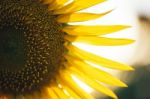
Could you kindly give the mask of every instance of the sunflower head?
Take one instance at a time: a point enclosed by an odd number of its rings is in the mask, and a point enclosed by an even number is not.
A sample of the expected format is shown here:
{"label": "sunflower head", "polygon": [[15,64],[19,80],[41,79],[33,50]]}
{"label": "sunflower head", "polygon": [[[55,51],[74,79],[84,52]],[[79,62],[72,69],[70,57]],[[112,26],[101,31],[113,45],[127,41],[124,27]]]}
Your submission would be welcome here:
{"label": "sunflower head", "polygon": [[[103,93],[112,97],[117,98],[117,96],[110,90],[104,86],[99,83],[98,81],[112,85],[119,86],[126,86],[125,84],[113,77],[109,74],[99,69],[94,67],[84,61],[87,61],[110,68],[124,70],[132,70],[132,68],[123,64],[104,58],[82,50],[73,45],[72,42],[87,43],[93,45],[101,45],[105,46],[110,45],[121,45],[128,44],[132,42],[132,40],[126,39],[119,39],[102,37],[100,36],[117,31],[129,27],[120,25],[106,26],[102,25],[96,26],[69,25],[68,22],[77,22],[95,19],[103,16],[111,11],[105,13],[97,14],[96,13],[78,12],[79,11],[99,3],[103,2],[105,0],[75,0],[69,3],[69,0],[5,0],[0,2],[0,65],[0,92],[2,99],[22,98],[41,99],[46,99],[50,97],[51,99],[64,98],[68,98],[67,99],[72,97],[76,99],[80,98],[89,99],[94,98],[77,85],[72,76],[73,75],[90,86],[99,91]],[[105,80],[105,77],[110,78]]]}
{"label": "sunflower head", "polygon": [[31,91],[36,90],[40,90],[41,87],[46,84],[50,83],[55,77],[54,77],[58,72],[58,70],[62,64],[61,65],[63,58],[62,58],[65,51],[64,42],[65,42],[64,37],[65,33],[61,31],[63,24],[58,23],[56,20],[56,16],[51,14],[53,13],[52,12],[48,10],[47,6],[39,2],[35,1],[26,0],[16,1],[9,0],[5,1],[2,1],[0,5],[0,12],[1,16],[0,21],[0,61],[1,81],[1,85],[0,90],[5,93],[21,94],[33,92]]}

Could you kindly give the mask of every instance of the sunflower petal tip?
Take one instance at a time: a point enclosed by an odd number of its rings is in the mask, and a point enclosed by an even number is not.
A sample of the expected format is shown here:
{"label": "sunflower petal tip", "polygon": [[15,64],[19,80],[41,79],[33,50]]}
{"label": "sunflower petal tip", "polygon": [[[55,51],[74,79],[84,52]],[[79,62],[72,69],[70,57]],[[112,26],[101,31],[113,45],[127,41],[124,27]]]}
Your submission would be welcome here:
{"label": "sunflower petal tip", "polygon": [[130,66],[130,71],[134,71],[135,69],[131,67]]}
{"label": "sunflower petal tip", "polygon": [[135,42],[135,40],[129,39],[128,42],[128,44],[131,44]]}
{"label": "sunflower petal tip", "polygon": [[124,27],[125,29],[130,28],[133,26],[125,25]]}
{"label": "sunflower petal tip", "polygon": [[116,9],[114,8],[110,10],[105,13],[110,13]]}
{"label": "sunflower petal tip", "polygon": [[118,97],[115,93],[113,97],[112,95],[112,98],[117,99],[118,99]]}
{"label": "sunflower petal tip", "polygon": [[128,87],[128,85],[124,83],[123,83],[121,87]]}
{"label": "sunflower petal tip", "polygon": [[132,71],[136,70],[132,67],[130,66],[126,68],[126,71]]}
{"label": "sunflower petal tip", "polygon": [[131,39],[131,42],[135,42],[135,40]]}
{"label": "sunflower petal tip", "polygon": [[132,27],[133,26],[125,25],[118,25],[118,29],[121,30],[127,29]]}
{"label": "sunflower petal tip", "polygon": [[133,67],[129,66],[128,69],[128,71],[134,71],[135,69]]}

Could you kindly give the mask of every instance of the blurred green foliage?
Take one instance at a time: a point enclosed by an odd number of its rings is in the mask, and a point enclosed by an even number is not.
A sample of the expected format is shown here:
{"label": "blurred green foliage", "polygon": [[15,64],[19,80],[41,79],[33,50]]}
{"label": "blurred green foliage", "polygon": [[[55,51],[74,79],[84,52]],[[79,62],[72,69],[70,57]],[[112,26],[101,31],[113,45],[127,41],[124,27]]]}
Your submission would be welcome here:
{"label": "blurred green foliage", "polygon": [[[135,68],[135,71],[131,72],[130,71],[127,75],[126,73],[125,80],[126,81],[128,81],[128,88],[121,88],[117,90],[115,90],[115,93],[118,95],[119,99],[150,99],[150,65],[145,65],[147,66],[134,66],[139,68]],[[105,97],[107,98],[103,98],[106,99],[112,99],[108,97]],[[100,97],[99,99],[101,99]]]}

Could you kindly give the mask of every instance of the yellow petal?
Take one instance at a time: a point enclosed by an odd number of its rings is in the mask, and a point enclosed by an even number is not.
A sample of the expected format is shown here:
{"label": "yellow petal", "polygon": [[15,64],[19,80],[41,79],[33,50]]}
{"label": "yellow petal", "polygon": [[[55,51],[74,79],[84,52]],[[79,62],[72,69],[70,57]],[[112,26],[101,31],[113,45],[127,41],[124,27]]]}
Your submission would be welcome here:
{"label": "yellow petal", "polygon": [[113,26],[68,26],[63,29],[63,31],[69,34],[70,35],[75,35],[79,36],[80,34],[80,36],[85,35],[103,35],[108,34],[119,31],[120,30],[122,30],[126,28],[129,28],[129,26],[115,25],[111,25]]}
{"label": "yellow petal", "polygon": [[88,64],[76,58],[74,58],[70,56],[65,56],[70,63],[72,67],[73,66],[77,68],[81,71],[85,73],[87,76],[99,81],[112,85],[117,86],[123,87],[127,87],[127,85],[122,82],[106,72],[103,71],[92,66],[91,66]]}
{"label": "yellow petal", "polygon": [[86,60],[90,62],[97,63],[95,64],[100,64],[101,66],[105,66],[105,67],[114,69],[123,70],[133,70],[133,68],[127,65],[117,62],[104,58],[100,56],[95,55],[91,53],[84,51],[72,45],[68,46],[66,46],[69,50],[71,54],[72,54],[77,57],[82,58],[80,59]]}
{"label": "yellow petal", "polygon": [[57,21],[60,23],[74,22],[79,22],[84,21],[91,20],[102,17],[103,16],[111,12],[113,10],[103,13],[99,14],[89,13],[75,13],[60,15],[57,19]]}
{"label": "yellow petal", "polygon": [[130,44],[134,42],[134,41],[130,39],[125,39],[121,38],[117,39],[119,38],[109,38],[103,37],[89,36],[76,36],[78,37],[71,36],[67,36],[64,38],[72,42],[76,42],[88,44],[94,45],[109,46],[124,45]]}
{"label": "yellow petal", "polygon": [[106,1],[104,0],[73,0],[75,1],[57,10],[55,10],[54,14],[63,14],[75,12],[89,7],[93,6],[97,4]]}
{"label": "yellow petal", "polygon": [[67,0],[55,0],[49,7],[48,9],[50,10],[54,10],[59,8],[63,6],[64,6],[65,3],[69,1]]}
{"label": "yellow petal", "polygon": [[59,89],[61,88],[56,87],[52,87],[52,88],[54,91],[59,97],[59,99],[61,99],[63,96],[63,99],[71,99],[69,97],[64,94],[63,90]]}
{"label": "yellow petal", "polygon": [[[109,89],[99,83],[98,83],[95,81],[89,78],[82,73],[78,71],[78,70],[73,67],[70,68],[70,70],[74,73],[72,74],[76,74],[74,75],[79,79],[92,87],[98,91],[103,93],[107,95],[116,99],[117,99],[117,96]],[[89,70],[89,72],[90,72],[90,71]]]}
{"label": "yellow petal", "polygon": [[[44,91],[43,89],[40,94],[41,94],[41,97],[30,98],[33,99],[51,99],[51,96],[48,94],[50,94],[48,90],[47,91],[47,87],[46,90],[44,87]],[[31,99],[29,98],[18,98],[21,99]],[[38,94],[37,92],[36,94]],[[57,98],[56,97],[56,99],[57,99]]]}
{"label": "yellow petal", "polygon": [[51,88],[47,88],[48,91],[50,96],[50,99],[59,99],[59,98],[56,94]]}
{"label": "yellow petal", "polygon": [[80,87],[73,79],[72,80],[71,73],[66,71],[60,74],[61,76],[61,81],[65,83],[67,85],[75,92],[83,99],[94,99],[94,97],[87,93],[82,89]]}
{"label": "yellow petal", "polygon": [[66,85],[62,83],[61,84],[63,87],[63,89],[67,90],[67,91],[70,95],[72,97],[75,99],[81,99],[79,95],[78,95],[71,89]]}

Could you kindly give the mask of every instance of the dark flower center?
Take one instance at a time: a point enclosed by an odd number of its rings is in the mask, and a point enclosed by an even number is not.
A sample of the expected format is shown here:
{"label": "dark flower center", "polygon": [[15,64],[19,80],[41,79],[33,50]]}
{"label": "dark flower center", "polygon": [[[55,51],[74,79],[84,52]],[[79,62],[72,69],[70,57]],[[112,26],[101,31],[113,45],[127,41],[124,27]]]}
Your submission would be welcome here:
{"label": "dark flower center", "polygon": [[26,59],[26,55],[24,54],[28,53],[24,50],[25,48],[25,39],[23,34],[23,30],[20,30],[16,28],[12,25],[13,26],[9,26],[5,25],[5,26],[0,27],[0,67],[1,69],[5,69],[9,70],[14,71],[21,69],[25,64]]}
{"label": "dark flower center", "polygon": [[64,47],[64,34],[61,30],[63,26],[62,25],[62,24],[57,23],[55,19],[57,17],[53,15],[52,15],[50,11],[48,11],[48,7],[37,1],[33,0],[3,0],[5,1],[0,1],[0,93],[5,94],[17,95],[28,94],[36,91],[40,91],[41,89],[42,88],[48,84],[50,84],[52,80],[55,80],[55,78],[64,60],[63,55],[66,49]]}

